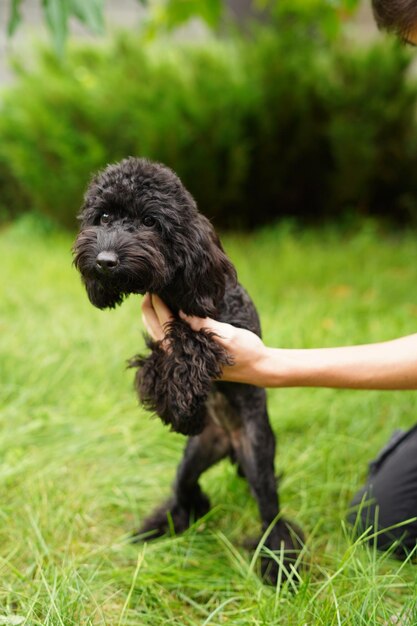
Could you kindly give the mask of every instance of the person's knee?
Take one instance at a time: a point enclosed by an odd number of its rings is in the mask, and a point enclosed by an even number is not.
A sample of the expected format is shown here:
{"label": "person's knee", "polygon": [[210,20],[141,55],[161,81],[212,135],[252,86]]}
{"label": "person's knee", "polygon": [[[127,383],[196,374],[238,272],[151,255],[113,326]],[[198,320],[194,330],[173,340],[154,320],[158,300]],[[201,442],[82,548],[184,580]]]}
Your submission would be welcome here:
{"label": "person's knee", "polygon": [[389,494],[382,495],[375,492],[372,485],[365,485],[354,497],[350,505],[347,516],[347,520],[352,527],[354,539],[373,546],[382,551],[391,551],[397,558],[406,558],[415,547],[417,540],[417,522],[411,515],[401,514],[399,509],[394,506]]}

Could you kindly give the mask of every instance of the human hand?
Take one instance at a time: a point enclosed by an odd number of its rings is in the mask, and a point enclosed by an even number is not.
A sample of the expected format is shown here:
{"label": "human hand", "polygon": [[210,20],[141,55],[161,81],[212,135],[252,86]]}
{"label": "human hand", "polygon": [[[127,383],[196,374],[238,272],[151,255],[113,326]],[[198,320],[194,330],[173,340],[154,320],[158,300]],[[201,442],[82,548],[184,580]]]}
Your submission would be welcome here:
{"label": "human hand", "polygon": [[[227,351],[233,361],[233,365],[223,367],[221,380],[235,382],[243,382],[253,384],[258,384],[257,375],[258,365],[266,354],[266,348],[260,338],[252,332],[209,318],[201,318],[180,313],[181,318],[191,326],[194,331],[205,330],[213,333],[213,339]],[[173,319],[172,313],[162,300],[156,294],[146,294],[142,302],[142,317],[145,327],[153,339],[164,342],[166,325]]]}
{"label": "human hand", "polygon": [[165,337],[165,333],[166,325],[168,324],[174,319],[171,311],[159,297],[154,294],[146,293],[142,301],[142,321],[147,331],[155,341],[163,341]]}

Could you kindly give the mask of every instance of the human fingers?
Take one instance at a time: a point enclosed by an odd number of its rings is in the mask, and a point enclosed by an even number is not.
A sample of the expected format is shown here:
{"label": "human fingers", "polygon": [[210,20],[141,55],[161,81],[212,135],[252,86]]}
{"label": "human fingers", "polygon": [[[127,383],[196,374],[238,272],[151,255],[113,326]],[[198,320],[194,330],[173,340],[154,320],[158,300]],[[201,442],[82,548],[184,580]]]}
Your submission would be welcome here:
{"label": "human fingers", "polygon": [[170,323],[173,319],[173,315],[171,311],[160,297],[155,294],[151,294],[151,300],[152,306],[156,314],[160,324],[163,328],[167,323]]}
{"label": "human fingers", "polygon": [[142,301],[142,320],[147,331],[155,341],[159,341],[163,340],[164,336],[164,330],[161,324],[153,305],[151,295],[148,293],[146,293]]}
{"label": "human fingers", "polygon": [[214,333],[218,342],[226,347],[228,347],[237,330],[232,325],[217,321],[211,318],[202,318],[195,316],[189,316],[180,311],[179,314],[183,320],[187,322],[194,331],[205,330]]}

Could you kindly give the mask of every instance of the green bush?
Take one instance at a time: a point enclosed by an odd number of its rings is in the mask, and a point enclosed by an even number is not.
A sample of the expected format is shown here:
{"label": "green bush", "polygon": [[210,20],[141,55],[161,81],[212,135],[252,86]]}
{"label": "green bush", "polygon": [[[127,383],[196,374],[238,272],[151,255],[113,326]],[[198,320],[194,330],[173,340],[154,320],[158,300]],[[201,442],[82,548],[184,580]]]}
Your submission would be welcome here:
{"label": "green bush", "polygon": [[3,156],[9,165],[9,185],[19,184],[30,199],[32,207],[56,219],[66,226],[73,225],[76,212],[81,202],[82,192],[94,170],[128,155],[139,155],[163,161],[175,169],[200,201],[203,209],[210,213],[210,206],[219,214],[227,210],[229,203],[237,204],[246,170],[241,124],[250,100],[246,80],[236,59],[236,50],[215,44],[199,49],[154,47],[144,49],[142,43],[124,34],[106,49],[92,50],[87,47],[71,53],[64,68],[53,55],[43,54],[36,70],[31,72],[20,69],[18,82],[3,98],[0,119],[0,164]]}
{"label": "green bush", "polygon": [[417,131],[415,117],[417,98],[417,87],[407,78],[411,60],[407,51],[395,42],[385,41],[366,49],[348,47],[334,44],[320,37],[309,37],[303,28],[284,30],[278,39],[271,33],[253,45],[253,64],[260,77],[260,98],[253,135],[254,147],[247,193],[262,209],[264,218],[272,219],[283,214],[305,221],[314,222],[355,214],[376,215],[402,223],[417,218],[417,190],[415,173],[417,165]]}
{"label": "green bush", "polygon": [[85,187],[93,171],[128,155],[140,155],[165,162],[176,170],[199,203],[200,208],[220,226],[249,227],[290,215],[307,222],[339,217],[347,213],[380,215],[400,221],[417,219],[416,185],[414,174],[417,166],[415,108],[417,89],[407,78],[411,58],[405,50],[389,42],[364,50],[348,49],[342,42],[329,39],[309,24],[281,16],[276,29],[259,30],[252,38],[185,46],[171,41],[148,44],[131,34],[119,34],[112,42],[100,47],[85,44],[70,51],[64,62],[44,51],[32,70],[19,67],[16,83],[3,93],[0,104],[0,217],[8,218],[31,208],[72,229]]}
{"label": "green bush", "polygon": [[335,76],[325,96],[329,103],[331,113],[327,132],[332,151],[332,173],[328,206],[330,210],[334,207],[351,207],[359,212],[387,217],[399,222],[407,222],[417,218],[417,172],[416,85],[408,82],[407,75],[410,65],[410,57],[402,49],[385,50],[384,43],[367,51],[358,51],[353,54],[338,57]]}

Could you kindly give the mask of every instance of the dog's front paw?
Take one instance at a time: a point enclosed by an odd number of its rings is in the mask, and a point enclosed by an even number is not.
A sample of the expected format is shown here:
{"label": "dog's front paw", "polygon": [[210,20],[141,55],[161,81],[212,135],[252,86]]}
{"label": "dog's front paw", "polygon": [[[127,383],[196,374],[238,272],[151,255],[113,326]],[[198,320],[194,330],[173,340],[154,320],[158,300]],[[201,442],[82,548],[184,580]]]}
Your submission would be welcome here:
{"label": "dog's front paw", "polygon": [[148,340],[148,346],[153,351],[147,357],[137,356],[130,360],[130,366],[138,368],[135,377],[135,384],[140,400],[145,408],[156,413],[164,423],[168,425],[176,432],[189,436],[193,436],[202,432],[206,423],[206,408],[205,404],[212,380],[207,379],[207,389],[201,389],[198,383],[199,379],[194,379],[197,363],[180,352],[179,347],[172,344],[169,354],[163,349],[161,343]]}
{"label": "dog's front paw", "polygon": [[296,524],[285,519],[281,519],[275,526],[266,540],[264,546],[274,554],[262,556],[261,561],[261,571],[262,579],[267,583],[276,585],[278,580],[282,582],[290,578],[296,581],[297,579],[293,577],[294,569],[299,571],[301,563],[300,554],[304,546],[305,540],[303,531]]}
{"label": "dog's front paw", "polygon": [[186,507],[182,505],[174,500],[169,500],[156,509],[143,523],[141,527],[133,533],[133,541],[136,542],[155,539],[162,536],[172,534],[179,534],[183,532],[191,526],[193,522],[202,517],[210,510],[210,501],[202,492],[197,499],[193,499],[192,505]]}
{"label": "dog's front paw", "polygon": [[230,358],[223,348],[214,341],[211,334],[203,330],[196,332],[192,330],[188,324],[179,319],[175,319],[165,326],[165,341],[170,350],[165,350],[161,343],[148,339],[147,344],[152,351],[147,357],[139,355],[130,360],[130,367],[137,367],[135,383],[141,403],[148,409],[157,413],[165,424],[170,425],[174,431],[191,437],[202,432],[206,424],[206,402],[214,381],[221,377],[222,367],[226,364],[231,364]]}

